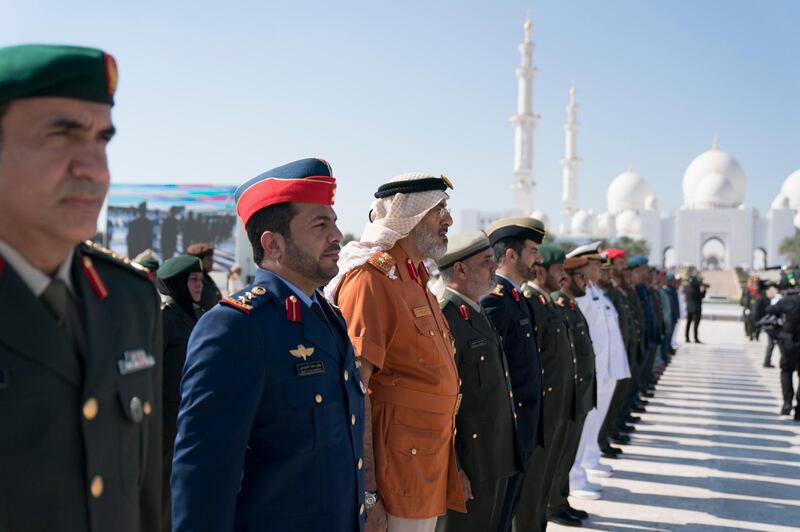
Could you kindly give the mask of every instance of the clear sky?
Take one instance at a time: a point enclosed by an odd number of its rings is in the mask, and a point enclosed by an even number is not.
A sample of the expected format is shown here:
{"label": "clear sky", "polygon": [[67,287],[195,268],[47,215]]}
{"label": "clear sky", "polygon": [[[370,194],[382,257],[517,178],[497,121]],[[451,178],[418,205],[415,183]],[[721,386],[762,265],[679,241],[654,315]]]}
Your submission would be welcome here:
{"label": "clear sky", "polygon": [[607,184],[630,163],[651,184],[664,211],[681,206],[681,176],[692,158],[709,148],[715,132],[721,147],[736,156],[748,177],[746,203],[765,212],[786,176],[800,167],[800,1],[688,0],[417,1],[254,1],[250,2],[170,1],[117,2],[42,0],[0,0],[0,45],[28,42],[58,42],[99,46],[116,55],[121,77],[114,116],[119,133],[110,148],[112,175],[115,182],[239,183],[284,162],[307,156],[323,156],[331,162],[338,181],[337,208],[343,230],[360,234],[374,190],[391,176],[414,169],[449,174],[456,186],[451,202],[456,217],[463,208],[501,209],[510,207],[514,134],[509,118],[515,111],[518,50],[526,10],[531,9],[538,76],[534,85],[534,108],[542,118],[535,134],[535,206],[559,220],[564,118],[570,83],[576,81],[581,124],[578,151],[583,160],[578,196],[582,207],[605,210]]}

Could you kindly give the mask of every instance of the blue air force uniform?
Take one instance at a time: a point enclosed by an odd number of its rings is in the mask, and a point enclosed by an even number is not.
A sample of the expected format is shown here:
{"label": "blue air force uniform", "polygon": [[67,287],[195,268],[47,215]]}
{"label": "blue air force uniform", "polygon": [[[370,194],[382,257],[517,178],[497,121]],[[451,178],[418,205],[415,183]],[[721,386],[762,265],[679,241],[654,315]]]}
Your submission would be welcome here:
{"label": "blue air force uniform", "polygon": [[363,408],[365,389],[360,379],[353,350],[342,315],[319,294],[311,301],[273,273],[259,268],[253,284],[221,302],[201,318],[191,336],[181,389],[181,401],[172,478],[174,531],[360,531],[364,528],[363,485]]}

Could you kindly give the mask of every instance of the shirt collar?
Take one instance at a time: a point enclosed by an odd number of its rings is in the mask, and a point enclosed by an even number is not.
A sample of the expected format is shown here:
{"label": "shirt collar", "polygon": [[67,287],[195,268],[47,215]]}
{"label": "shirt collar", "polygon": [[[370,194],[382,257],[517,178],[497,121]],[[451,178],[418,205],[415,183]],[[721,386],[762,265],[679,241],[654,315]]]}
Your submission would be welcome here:
{"label": "shirt collar", "polygon": [[316,292],[310,297],[307,295],[295,285],[279,275],[272,272],[275,276],[279,279],[301,300],[306,306],[310,308],[312,304],[317,301],[316,296]]}
{"label": "shirt collar", "polygon": [[499,273],[495,273],[496,276],[504,279],[510,283],[513,286],[519,289],[521,286],[516,285],[515,282],[508,277]]}
{"label": "shirt collar", "polygon": [[[42,295],[53,278],[36,268],[16,250],[4,241],[0,240],[0,253],[14,269],[26,285],[37,298]],[[75,294],[71,276],[71,271],[74,248],[71,248],[67,256],[60,266],[56,273],[55,278],[61,279],[66,285],[71,293]]]}
{"label": "shirt collar", "polygon": [[452,288],[448,286],[444,289],[451,292],[462,299],[467,303],[477,312],[481,312],[481,306],[476,302],[467,296]]}

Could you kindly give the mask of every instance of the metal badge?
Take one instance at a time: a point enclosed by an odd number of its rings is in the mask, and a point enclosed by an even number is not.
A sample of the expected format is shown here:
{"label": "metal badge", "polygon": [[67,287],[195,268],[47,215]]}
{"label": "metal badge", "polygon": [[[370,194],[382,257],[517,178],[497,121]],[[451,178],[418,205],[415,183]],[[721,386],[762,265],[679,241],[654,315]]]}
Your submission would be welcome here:
{"label": "metal badge", "polygon": [[142,400],[138,397],[134,396],[130,402],[130,413],[132,418],[136,423],[140,423],[143,419],[144,415]]}

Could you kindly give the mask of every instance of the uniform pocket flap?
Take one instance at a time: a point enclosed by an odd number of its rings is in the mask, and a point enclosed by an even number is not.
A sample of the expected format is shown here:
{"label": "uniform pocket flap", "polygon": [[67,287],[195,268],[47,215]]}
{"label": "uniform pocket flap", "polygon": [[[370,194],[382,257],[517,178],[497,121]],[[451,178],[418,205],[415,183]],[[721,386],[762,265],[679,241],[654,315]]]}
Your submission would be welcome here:
{"label": "uniform pocket flap", "polygon": [[441,451],[441,450],[447,443],[449,439],[449,435],[435,430],[422,429],[409,427],[397,424],[391,424],[387,436],[387,446],[394,450],[410,456],[423,455],[431,455]]}
{"label": "uniform pocket flap", "polygon": [[316,376],[306,377],[302,377],[301,380],[293,380],[287,383],[286,388],[286,394],[287,402],[293,407],[297,409],[308,409],[316,407],[320,407],[340,401],[341,395],[340,385],[328,377],[324,377],[320,375],[318,379]]}

